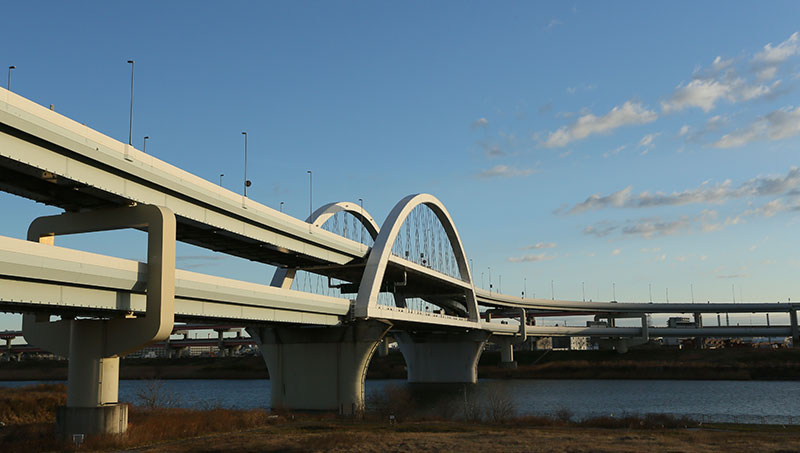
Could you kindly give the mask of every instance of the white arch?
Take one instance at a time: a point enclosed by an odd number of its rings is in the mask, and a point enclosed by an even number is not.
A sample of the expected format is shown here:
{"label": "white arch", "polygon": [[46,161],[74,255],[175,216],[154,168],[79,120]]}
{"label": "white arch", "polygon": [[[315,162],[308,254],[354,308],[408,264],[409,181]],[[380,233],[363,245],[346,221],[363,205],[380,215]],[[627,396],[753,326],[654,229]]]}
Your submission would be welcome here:
{"label": "white arch", "polygon": [[466,302],[470,321],[480,322],[479,312],[471,275],[463,245],[451,217],[440,200],[429,194],[416,194],[407,196],[397,203],[385,221],[376,239],[367,261],[365,270],[360,284],[355,306],[355,316],[368,318],[373,307],[377,306],[377,301],[380,288],[391,253],[393,245],[405,220],[416,207],[423,204],[432,210],[442,224],[453,250],[461,279],[470,285],[470,289],[465,290]]}
{"label": "white arch", "polygon": [[[361,222],[374,241],[378,234],[378,226],[374,219],[365,211],[361,205],[351,202],[334,202],[322,206],[312,213],[305,221],[317,227],[320,227],[333,216],[339,212],[348,212]],[[277,268],[274,274],[270,286],[290,289],[296,274],[296,269],[284,268]]]}

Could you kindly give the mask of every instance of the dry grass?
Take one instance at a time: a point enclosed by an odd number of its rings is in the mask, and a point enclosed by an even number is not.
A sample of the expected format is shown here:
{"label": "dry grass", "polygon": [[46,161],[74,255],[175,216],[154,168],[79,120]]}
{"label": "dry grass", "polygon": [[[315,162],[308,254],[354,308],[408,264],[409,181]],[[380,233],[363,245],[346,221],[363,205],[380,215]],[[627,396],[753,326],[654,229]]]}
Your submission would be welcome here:
{"label": "dry grass", "polygon": [[54,423],[56,408],[66,403],[66,386],[61,384],[55,385],[42,384],[15,388],[8,388],[0,387],[0,421],[7,425],[15,425],[37,423]]}
{"label": "dry grass", "polygon": [[[408,410],[396,424],[390,424],[381,414],[366,420],[343,419],[330,415],[270,414],[263,410],[192,409],[131,407],[129,430],[123,435],[93,437],[76,450],[83,451],[110,451],[124,449],[159,452],[230,451],[332,452],[441,451],[497,451],[604,452],[677,451],[696,452],[719,451],[800,451],[800,427],[727,425],[708,430],[695,427],[689,420],[662,415],[603,417],[578,421],[567,411],[548,417],[505,417],[504,403],[495,408],[500,414],[493,418],[490,405],[484,422],[466,422],[461,412],[452,420],[427,416],[421,419],[402,405],[405,395],[399,390],[382,401],[384,413]],[[75,451],[75,447],[68,442],[54,439],[54,409],[64,402],[64,386],[38,386],[19,389],[0,389],[0,400],[19,421],[0,429],[0,452],[5,453],[47,451]],[[50,413],[44,412],[34,405],[37,401],[46,403]],[[503,395],[494,397],[502,404]]]}

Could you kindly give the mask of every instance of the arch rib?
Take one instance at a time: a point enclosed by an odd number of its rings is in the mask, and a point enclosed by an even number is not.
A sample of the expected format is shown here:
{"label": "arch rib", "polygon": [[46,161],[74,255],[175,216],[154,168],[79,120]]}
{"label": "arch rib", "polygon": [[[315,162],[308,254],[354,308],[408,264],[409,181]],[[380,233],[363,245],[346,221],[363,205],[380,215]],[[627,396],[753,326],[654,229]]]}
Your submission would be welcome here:
{"label": "arch rib", "polygon": [[433,211],[443,227],[453,250],[461,279],[470,284],[470,289],[465,290],[469,319],[476,322],[480,321],[478,306],[472,283],[472,278],[463,244],[450,215],[440,200],[429,194],[417,194],[407,196],[397,203],[383,224],[370,253],[360,285],[355,305],[355,317],[369,318],[372,311],[376,308],[381,285],[394,243],[405,220],[416,207],[423,204]]}
{"label": "arch rib", "polygon": [[[334,202],[322,206],[313,212],[305,221],[319,228],[326,223],[331,217],[340,212],[347,212],[354,216],[365,228],[374,241],[378,235],[378,226],[374,219],[359,204],[351,202]],[[296,274],[296,269],[284,268],[277,268],[274,274],[270,286],[290,289]]]}

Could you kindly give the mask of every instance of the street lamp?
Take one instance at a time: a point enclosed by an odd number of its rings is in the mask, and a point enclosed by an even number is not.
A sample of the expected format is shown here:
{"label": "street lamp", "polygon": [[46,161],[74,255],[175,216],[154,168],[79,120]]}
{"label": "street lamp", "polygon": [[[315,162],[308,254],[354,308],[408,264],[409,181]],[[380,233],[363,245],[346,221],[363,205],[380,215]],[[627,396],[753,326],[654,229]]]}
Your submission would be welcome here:
{"label": "street lamp", "polygon": [[308,170],[307,172],[309,176],[309,223],[313,222],[312,218],[313,210],[313,175],[311,170]]}
{"label": "street lamp", "polygon": [[222,182],[224,174],[221,173],[219,176],[219,185],[222,186]]}
{"label": "street lamp", "polygon": [[284,201],[281,201],[280,204],[279,208],[281,213],[283,212]]}
{"label": "street lamp", "polygon": [[11,85],[11,71],[17,67],[13,65],[8,67],[8,71],[7,88],[8,91],[11,91],[10,87]]}
{"label": "street lamp", "polygon": [[251,186],[251,182],[247,178],[247,152],[248,136],[246,130],[241,133],[244,137],[244,186],[243,193],[244,197],[247,197],[247,187]]}
{"label": "street lamp", "polygon": [[359,198],[361,218],[362,218],[362,223],[361,228],[359,233],[359,237],[360,243],[364,244],[363,243],[363,232],[364,228],[363,221],[364,216],[363,211],[363,199]]}
{"label": "street lamp", "polygon": [[131,87],[130,106],[129,129],[129,145],[132,145],[132,118],[133,106],[134,84],[134,66],[135,68],[134,60],[128,60],[127,63],[131,64]]}
{"label": "street lamp", "polygon": [[149,136],[145,136],[143,140],[143,152],[146,153],[146,145],[147,141],[150,137]]}

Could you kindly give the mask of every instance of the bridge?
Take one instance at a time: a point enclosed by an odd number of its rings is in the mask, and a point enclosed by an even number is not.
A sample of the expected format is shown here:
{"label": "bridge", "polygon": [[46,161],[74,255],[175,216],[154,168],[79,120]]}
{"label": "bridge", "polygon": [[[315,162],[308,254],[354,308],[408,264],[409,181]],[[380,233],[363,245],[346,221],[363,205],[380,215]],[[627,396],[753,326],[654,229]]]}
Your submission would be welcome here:
{"label": "bridge", "polygon": [[[0,311],[23,313],[23,334],[29,344],[69,358],[67,403],[58,414],[61,433],[123,432],[127,425],[127,406],[118,402],[119,357],[155,341],[168,339],[175,321],[242,324],[259,347],[271,375],[272,406],[299,410],[333,410],[346,415],[363,411],[365,373],[371,357],[389,332],[397,340],[407,365],[410,383],[475,383],[478,358],[488,340],[500,345],[504,362],[513,363],[513,344],[530,336],[587,335],[598,337],[620,352],[653,336],[791,336],[798,345],[797,304],[656,304],[565,301],[515,297],[475,288],[465,249],[450,213],[436,197],[423,193],[402,198],[380,225],[359,205],[348,201],[325,204],[303,222],[175,167],[6,90],[0,89],[0,190],[63,209],[63,214],[32,219],[26,240],[0,236]],[[175,269],[175,245],[179,241],[277,267],[270,284],[257,284]],[[58,247],[55,236],[130,228],[147,231],[147,261],[143,263]],[[790,325],[753,327],[702,327],[702,313],[731,313],[736,312],[789,313]],[[548,327],[532,325],[530,312],[592,313],[608,319],[608,327]],[[692,313],[696,324],[690,329],[651,328],[645,320],[648,313]],[[642,327],[615,327],[616,318],[641,317]]]}

